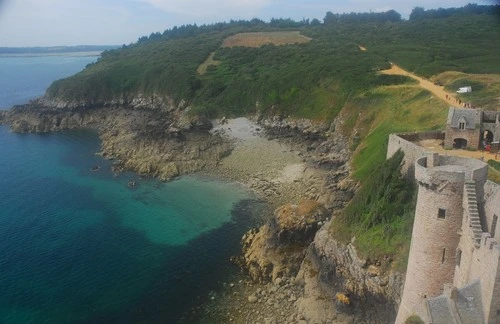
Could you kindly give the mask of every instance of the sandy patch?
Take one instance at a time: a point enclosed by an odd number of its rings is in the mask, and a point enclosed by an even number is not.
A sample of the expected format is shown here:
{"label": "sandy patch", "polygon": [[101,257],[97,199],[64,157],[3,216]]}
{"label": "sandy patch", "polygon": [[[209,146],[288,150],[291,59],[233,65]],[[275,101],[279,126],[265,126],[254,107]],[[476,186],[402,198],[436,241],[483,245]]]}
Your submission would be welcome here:
{"label": "sandy patch", "polygon": [[283,183],[291,183],[295,181],[297,181],[303,176],[305,171],[307,167],[305,163],[295,163],[297,164],[292,164],[285,166],[280,177],[276,178],[275,181]]}
{"label": "sandy patch", "polygon": [[211,121],[214,127],[212,132],[222,132],[229,137],[239,140],[244,141],[260,137],[262,132],[260,127],[255,123],[244,117],[241,117],[233,119],[225,119],[222,123],[218,120]]}
{"label": "sandy patch", "polygon": [[257,32],[241,33],[227,37],[223,42],[222,47],[233,47],[237,46],[250,47],[260,47],[269,44],[273,44],[277,46],[300,43],[306,43],[312,40],[311,38],[301,35],[299,31],[277,31],[275,32]]}
{"label": "sandy patch", "polygon": [[262,129],[257,124],[245,118],[229,119],[223,123],[215,121],[213,132],[218,132],[234,140],[235,146],[230,155],[222,159],[219,164],[212,172],[224,178],[239,182],[254,190],[261,197],[276,207],[286,203],[297,202],[305,198],[311,198],[306,193],[320,183],[323,176],[320,169],[308,168],[303,156],[298,152],[282,142],[265,138]]}

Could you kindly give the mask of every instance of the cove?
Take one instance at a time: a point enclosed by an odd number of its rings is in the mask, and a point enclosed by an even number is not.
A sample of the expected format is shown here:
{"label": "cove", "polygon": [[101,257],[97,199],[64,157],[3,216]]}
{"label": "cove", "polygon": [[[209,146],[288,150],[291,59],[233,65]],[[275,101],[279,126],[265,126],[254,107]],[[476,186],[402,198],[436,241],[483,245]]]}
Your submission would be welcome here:
{"label": "cove", "polygon": [[[241,235],[255,224],[256,218],[265,206],[239,185],[223,182],[209,177],[187,176],[168,183],[162,183],[154,179],[143,179],[132,173],[116,175],[111,172],[111,163],[94,154],[99,151],[99,140],[95,131],[79,130],[48,134],[11,134],[6,126],[0,126],[0,291],[0,323],[34,323],[175,322],[194,305],[201,303],[211,289],[216,289],[221,281],[236,270],[229,262],[229,257],[238,253]],[[134,187],[127,186],[130,181],[137,183]],[[96,166],[100,167],[98,171],[91,171]]]}

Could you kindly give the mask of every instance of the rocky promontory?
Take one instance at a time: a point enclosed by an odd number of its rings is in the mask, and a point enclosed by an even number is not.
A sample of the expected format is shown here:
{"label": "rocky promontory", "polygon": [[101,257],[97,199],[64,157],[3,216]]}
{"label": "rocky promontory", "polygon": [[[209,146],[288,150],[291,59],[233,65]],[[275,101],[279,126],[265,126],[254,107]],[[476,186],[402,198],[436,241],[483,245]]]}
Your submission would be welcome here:
{"label": "rocky promontory", "polygon": [[[167,98],[138,96],[129,100],[120,99],[105,103],[67,102],[44,98],[0,113],[0,123],[9,124],[14,132],[47,132],[86,127],[98,130],[102,142],[100,154],[106,158],[114,159],[114,171],[131,170],[141,174],[168,180],[180,175],[201,171],[244,184],[255,191],[259,197],[266,200],[275,211],[260,227],[251,230],[242,238],[242,254],[233,258],[252,280],[230,286],[223,296],[205,306],[208,320],[219,319],[250,323],[317,323],[346,322],[373,323],[392,319],[403,281],[397,273],[384,272],[375,265],[357,257],[354,246],[337,243],[328,232],[329,221],[349,202],[357,188],[357,182],[350,178],[350,140],[337,131],[340,119],[332,123],[316,123],[309,120],[259,116],[215,122],[191,113],[189,105],[184,102],[175,105]],[[338,294],[348,296],[349,306],[339,300]],[[230,313],[238,308],[238,314]]]}
{"label": "rocky promontory", "polygon": [[311,200],[304,200],[297,204],[289,204],[281,206],[275,211],[274,216],[269,222],[259,228],[249,231],[242,239],[242,255],[236,259],[238,264],[248,273],[254,281],[264,282],[285,276],[290,277],[296,275],[307,248],[312,241],[317,230],[329,216],[328,211],[318,202]]}
{"label": "rocky promontory", "polygon": [[114,166],[115,171],[130,170],[142,175],[153,176],[165,180],[184,174],[196,172],[208,166],[214,166],[232,151],[233,144],[224,137],[208,132],[212,127],[211,121],[189,113],[189,108],[183,104],[176,107],[170,106],[163,101],[147,106],[142,100],[136,99],[124,106],[114,102],[104,106],[98,106],[69,103],[65,104],[41,98],[23,106],[16,106],[0,115],[0,122],[10,125],[12,131],[25,133],[30,132],[49,132],[80,128],[93,128],[97,130],[102,141],[100,155],[115,161]]}

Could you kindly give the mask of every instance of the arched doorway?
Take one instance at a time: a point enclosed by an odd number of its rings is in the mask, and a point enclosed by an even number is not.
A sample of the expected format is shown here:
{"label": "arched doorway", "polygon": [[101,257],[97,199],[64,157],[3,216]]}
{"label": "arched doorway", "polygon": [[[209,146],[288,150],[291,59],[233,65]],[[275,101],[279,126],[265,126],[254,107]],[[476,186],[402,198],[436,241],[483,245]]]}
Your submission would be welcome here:
{"label": "arched doorway", "polygon": [[489,143],[493,142],[494,136],[492,132],[488,130],[485,130],[483,134],[483,139],[486,143],[487,144],[491,144]]}
{"label": "arched doorway", "polygon": [[455,138],[453,144],[454,148],[459,149],[466,149],[467,147],[467,143],[468,143],[466,139],[460,138]]}

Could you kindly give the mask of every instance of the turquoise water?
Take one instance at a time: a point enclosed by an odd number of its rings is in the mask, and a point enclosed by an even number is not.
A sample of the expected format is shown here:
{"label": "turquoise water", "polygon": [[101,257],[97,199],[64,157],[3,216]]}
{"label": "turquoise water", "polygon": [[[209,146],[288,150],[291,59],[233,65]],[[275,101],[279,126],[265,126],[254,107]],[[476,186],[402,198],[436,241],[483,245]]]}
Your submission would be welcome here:
{"label": "turquoise water", "polygon": [[[219,282],[235,270],[227,259],[238,252],[240,236],[254,223],[256,211],[261,207],[246,190],[239,186],[200,176],[187,176],[169,183],[161,183],[153,179],[142,179],[130,172],[116,176],[110,170],[110,162],[94,154],[100,149],[97,134],[90,130],[71,131],[51,134],[12,134],[5,125],[0,128],[0,323],[138,323],[176,322],[184,313],[207,297],[209,291],[219,287]],[[10,66],[24,80],[30,80],[26,75],[40,68],[41,72],[49,70],[43,61],[49,60],[51,73],[58,68],[57,60],[62,59],[63,75],[51,74],[54,80],[67,74],[66,60],[61,57],[46,57],[26,58],[26,65],[17,58],[9,63],[7,58],[1,57],[0,67]],[[13,98],[2,92],[0,106],[15,104],[41,94],[39,90],[42,86],[35,81],[45,82],[45,78],[35,79],[32,89],[28,81],[17,83],[0,82],[13,88],[10,93],[22,93],[21,98]],[[95,58],[73,61],[73,73]],[[136,181],[137,185],[130,189],[128,181]],[[90,171],[96,164],[101,167],[99,171]]]}

